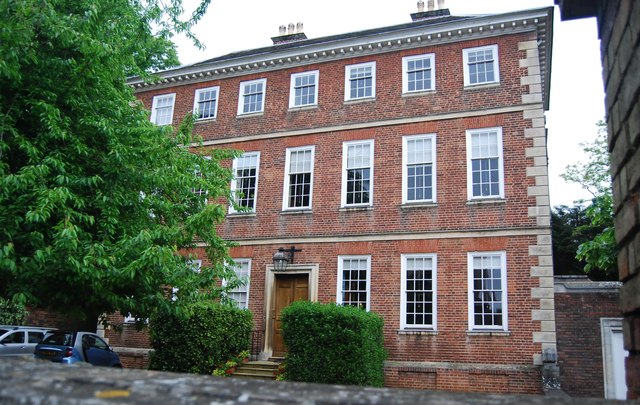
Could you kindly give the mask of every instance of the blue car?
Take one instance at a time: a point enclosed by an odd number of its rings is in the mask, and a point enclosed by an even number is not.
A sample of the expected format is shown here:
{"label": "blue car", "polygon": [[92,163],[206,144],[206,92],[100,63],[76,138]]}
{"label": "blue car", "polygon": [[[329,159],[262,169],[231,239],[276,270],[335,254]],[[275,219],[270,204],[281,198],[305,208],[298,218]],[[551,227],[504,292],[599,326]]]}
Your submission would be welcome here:
{"label": "blue car", "polygon": [[77,332],[53,331],[46,334],[42,340],[35,348],[34,357],[38,359],[44,359],[56,362],[71,364],[79,362],[86,362],[96,366],[117,367],[121,369],[122,365],[118,356],[109,346],[104,340],[94,333],[88,332]]}

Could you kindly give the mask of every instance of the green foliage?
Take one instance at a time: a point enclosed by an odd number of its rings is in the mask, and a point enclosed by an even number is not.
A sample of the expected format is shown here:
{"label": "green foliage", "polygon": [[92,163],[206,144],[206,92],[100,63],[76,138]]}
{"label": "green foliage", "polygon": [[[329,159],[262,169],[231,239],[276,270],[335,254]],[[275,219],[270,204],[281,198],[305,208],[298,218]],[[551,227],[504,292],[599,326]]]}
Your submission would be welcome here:
{"label": "green foliage", "polygon": [[9,325],[23,325],[28,315],[28,313],[22,303],[11,300],[7,300],[0,297],[0,324]]}
{"label": "green foliage", "polygon": [[156,370],[205,374],[211,374],[217,366],[224,364],[238,354],[250,347],[251,334],[253,326],[252,316],[249,311],[214,302],[201,301],[186,307],[184,312],[180,314],[169,312],[159,312],[150,319],[150,329],[151,343],[154,351],[151,357],[149,368]]}
{"label": "green foliage", "polygon": [[565,171],[561,176],[565,181],[578,184],[591,193],[595,197],[605,194],[611,193],[611,185],[610,162],[608,150],[607,131],[606,123],[601,120],[596,123],[598,130],[596,138],[593,142],[585,142],[580,144],[588,158],[586,163],[582,162],[566,166]]}
{"label": "green foliage", "polygon": [[335,384],[382,386],[384,381],[383,364],[386,355],[383,346],[383,322],[380,316],[357,308],[338,306],[334,304],[325,304],[297,301],[282,311],[282,323],[284,339],[288,349],[285,375],[287,380]]}
{"label": "green foliage", "polygon": [[[232,152],[212,151],[210,161],[182,146],[199,143],[191,134],[192,120],[188,116],[181,128],[155,127],[125,81],[131,74],[150,78],[149,72],[178,64],[171,36],[175,33],[187,33],[206,9],[209,0],[204,0],[189,21],[181,21],[182,0],[150,0],[142,2],[125,0],[22,0],[0,2],[0,189],[0,297],[24,296],[29,305],[52,308],[94,325],[98,314],[119,311],[144,319],[157,308],[175,309],[203,296],[199,291],[209,291],[219,297],[218,279],[235,277],[226,266],[228,245],[216,235],[215,225],[223,220],[226,207],[216,203],[207,204],[191,189],[206,189],[212,202],[228,196],[231,171],[221,168],[219,161],[233,156]],[[196,241],[208,246],[207,253],[212,264],[196,275],[179,252],[196,246]],[[178,287],[181,299],[172,304],[162,289],[166,285]]]}
{"label": "green foliage", "polygon": [[593,239],[586,241],[579,246],[575,257],[585,262],[585,272],[593,279],[617,280],[618,271],[617,266],[617,247],[616,245],[611,192],[608,192],[592,199],[591,205],[587,208],[586,213],[587,217],[591,220],[591,226],[601,228],[601,232],[595,235]]}
{"label": "green foliage", "polygon": [[602,227],[594,226],[587,215],[587,208],[582,204],[577,204],[570,207],[563,205],[554,207],[551,213],[551,219],[553,243],[553,255],[554,271],[556,275],[579,275],[585,273],[585,264],[576,257],[576,253],[580,245],[584,243],[592,240],[602,231]]}
{"label": "green foliage", "polygon": [[615,241],[609,155],[607,147],[607,136],[606,125],[602,120],[597,123],[599,128],[597,137],[593,142],[581,144],[588,157],[587,163],[579,163],[567,166],[566,172],[562,177],[567,181],[579,184],[586,190],[593,194],[591,203],[584,212],[590,224],[577,226],[573,234],[579,234],[589,230],[597,229],[599,231],[589,239],[582,241],[576,251],[576,258],[584,262],[584,271],[593,279],[605,279],[612,280],[617,279],[617,250]]}

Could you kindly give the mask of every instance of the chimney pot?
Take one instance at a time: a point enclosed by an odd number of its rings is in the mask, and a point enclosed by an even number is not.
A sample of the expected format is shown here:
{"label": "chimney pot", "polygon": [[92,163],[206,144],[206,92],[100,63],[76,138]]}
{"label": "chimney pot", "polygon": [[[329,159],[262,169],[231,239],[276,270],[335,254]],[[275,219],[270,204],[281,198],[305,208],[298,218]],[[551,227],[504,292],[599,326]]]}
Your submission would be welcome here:
{"label": "chimney pot", "polygon": [[279,35],[281,36],[286,34],[286,29],[287,29],[285,25],[280,25],[279,28]]}
{"label": "chimney pot", "polygon": [[290,35],[295,33],[295,25],[293,23],[289,23],[288,26],[288,30],[287,34]]}
{"label": "chimney pot", "polygon": [[303,24],[302,22],[298,22],[296,26],[296,32],[298,33],[302,33],[303,31]]}
{"label": "chimney pot", "polygon": [[418,11],[420,13],[424,12],[424,2],[423,0],[419,0],[417,3]]}
{"label": "chimney pot", "polygon": [[434,0],[428,0],[428,11],[433,11],[434,9]]}
{"label": "chimney pot", "polygon": [[443,9],[445,8],[445,0],[438,0],[438,9],[442,10]]}

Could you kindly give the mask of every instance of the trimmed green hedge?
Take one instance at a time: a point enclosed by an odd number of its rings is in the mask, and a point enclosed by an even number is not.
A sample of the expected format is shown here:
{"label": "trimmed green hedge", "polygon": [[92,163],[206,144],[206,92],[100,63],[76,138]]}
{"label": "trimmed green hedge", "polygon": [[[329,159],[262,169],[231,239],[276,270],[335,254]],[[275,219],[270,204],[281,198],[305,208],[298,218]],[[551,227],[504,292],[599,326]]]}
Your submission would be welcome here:
{"label": "trimmed green hedge", "polygon": [[380,316],[357,308],[301,301],[297,301],[282,311],[283,336],[288,349],[286,360],[286,380],[335,384],[382,386],[384,381],[383,363],[386,355],[383,346],[383,322]]}
{"label": "trimmed green hedge", "polygon": [[211,374],[217,366],[250,347],[251,335],[253,324],[251,312],[213,302],[201,302],[193,305],[190,309],[190,314],[179,316],[172,314],[159,314],[151,319],[150,326],[151,343],[154,351],[151,355],[149,369],[178,372],[185,372],[201,374]]}

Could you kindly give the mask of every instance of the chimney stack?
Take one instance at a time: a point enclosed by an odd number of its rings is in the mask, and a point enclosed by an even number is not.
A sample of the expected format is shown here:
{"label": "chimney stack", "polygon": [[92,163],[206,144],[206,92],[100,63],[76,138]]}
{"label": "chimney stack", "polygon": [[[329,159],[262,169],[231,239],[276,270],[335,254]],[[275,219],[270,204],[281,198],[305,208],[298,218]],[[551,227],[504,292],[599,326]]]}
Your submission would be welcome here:
{"label": "chimney stack", "polygon": [[418,8],[418,12],[411,14],[412,22],[421,21],[431,19],[446,17],[450,16],[449,10],[445,8],[445,0],[438,0],[437,4],[439,9],[435,10],[435,0],[427,0],[427,11],[424,11],[424,0],[419,0],[417,4]]}
{"label": "chimney stack", "polygon": [[283,25],[279,25],[279,36],[271,38],[274,45],[290,42],[298,41],[307,39],[307,38],[303,31],[303,23],[301,22],[296,23],[298,24],[290,23],[287,26]]}

